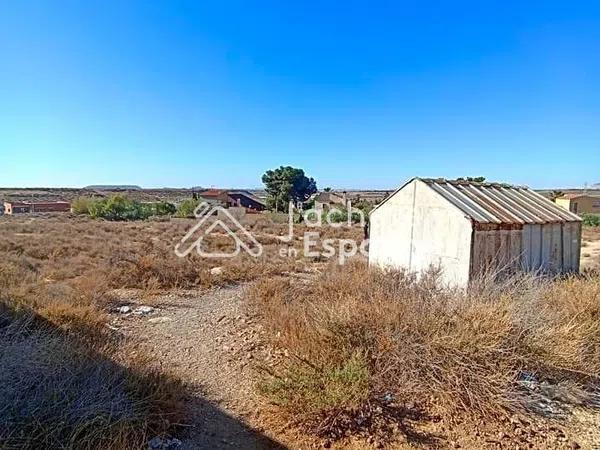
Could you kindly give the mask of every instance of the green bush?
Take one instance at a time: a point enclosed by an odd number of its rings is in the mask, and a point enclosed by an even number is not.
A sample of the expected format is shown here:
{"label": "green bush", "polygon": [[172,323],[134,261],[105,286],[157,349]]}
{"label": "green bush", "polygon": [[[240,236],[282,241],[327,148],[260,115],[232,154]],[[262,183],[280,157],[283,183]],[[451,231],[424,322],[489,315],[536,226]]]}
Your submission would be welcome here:
{"label": "green bush", "polygon": [[[328,219],[330,223],[346,223],[348,220],[348,211],[344,208],[337,208],[337,210],[330,213],[323,211],[322,221],[327,221]],[[357,211],[353,211],[351,214],[351,223],[360,223],[361,219],[361,214]],[[368,214],[364,214],[365,220]]]}
{"label": "green bush", "polygon": [[93,218],[100,218],[113,221],[134,220],[140,220],[145,219],[153,214],[153,210],[152,205],[146,204],[146,205],[122,195],[116,194],[108,198],[94,201],[89,204],[89,215]]}
{"label": "green bush", "polygon": [[346,222],[348,218],[347,213],[345,210],[340,210],[336,211],[333,211],[330,213],[324,211],[323,214],[323,219],[326,220],[328,219],[331,223],[339,223]]}
{"label": "green bush", "polygon": [[363,403],[368,401],[370,393],[368,364],[365,355],[359,352],[354,352],[349,358],[338,365],[333,363],[327,367],[316,367],[305,363],[299,362],[288,369],[283,377],[276,377],[259,385],[259,391],[271,399],[276,405],[299,410],[308,415],[345,408],[357,408]]}
{"label": "green bush", "polygon": [[172,215],[176,213],[177,209],[174,204],[167,202],[163,201],[159,201],[151,205],[152,206],[153,214],[159,216]]}
{"label": "green bush", "polygon": [[600,214],[594,214],[584,213],[586,214],[582,214],[583,224],[583,225],[587,226],[596,227],[600,227]]}
{"label": "green bush", "polygon": [[176,212],[175,206],[169,202],[161,201],[153,203],[142,203],[131,199],[126,196],[116,194],[108,198],[95,200],[88,198],[78,198],[72,203],[73,211],[77,214],[87,214],[93,218],[100,218],[113,221],[132,220],[144,220],[151,216],[160,216],[171,215]]}
{"label": "green bush", "polygon": [[200,203],[200,199],[186,199],[179,204],[176,211],[176,216],[179,217],[186,218],[190,217],[194,217],[194,212]]}

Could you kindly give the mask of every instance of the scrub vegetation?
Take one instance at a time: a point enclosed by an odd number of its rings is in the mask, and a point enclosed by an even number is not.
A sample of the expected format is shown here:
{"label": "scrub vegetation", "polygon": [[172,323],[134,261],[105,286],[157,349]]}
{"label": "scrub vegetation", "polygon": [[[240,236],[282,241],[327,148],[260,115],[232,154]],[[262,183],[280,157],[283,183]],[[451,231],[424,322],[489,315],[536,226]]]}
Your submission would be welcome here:
{"label": "scrub vegetation", "polygon": [[[182,415],[182,400],[186,394],[185,383],[172,377],[168,372],[158,370],[130,349],[128,340],[108,327],[111,312],[118,304],[113,296],[115,289],[132,288],[144,297],[175,289],[200,289],[277,274],[294,269],[296,264],[276,257],[231,259],[218,276],[211,275],[212,264],[196,255],[179,259],[172,250],[194,221],[176,219],[166,222],[156,220],[117,222],[61,214],[55,215],[0,218],[0,250],[3,255],[0,268],[0,448],[123,449],[146,448],[149,438],[175,432]],[[223,236],[214,236],[209,246],[226,250],[230,242]],[[269,223],[252,225],[257,228],[271,231]],[[274,240],[265,236],[261,239],[266,245]]]}
{"label": "scrub vegetation", "polygon": [[7,254],[0,266],[0,447],[26,449],[53,448],[75,449],[142,448],[148,437],[169,431],[181,415],[180,400],[183,394],[183,384],[167,375],[151,369],[141,360],[115,353],[123,344],[106,326],[106,309],[110,300],[103,277],[88,274],[64,283],[55,283],[43,277],[34,263],[21,255]]}
{"label": "scrub vegetation", "polygon": [[[287,234],[287,223],[275,223],[266,215],[249,215],[244,223],[264,248],[262,257],[241,256],[219,260],[202,258],[193,251],[185,258],[176,257],[173,249],[196,221],[183,218],[150,218],[144,221],[95,220],[85,214],[0,217],[0,383],[0,448],[128,449],[145,448],[150,437],[176,434],[185,416],[183,401],[188,394],[186,383],[131,351],[128,339],[110,328],[110,318],[118,304],[114,293],[128,288],[142,299],[187,289],[197,292],[249,282],[245,301],[256,312],[269,345],[287,356],[275,366],[265,367],[257,390],[274,405],[275,419],[293,423],[307,435],[334,441],[351,435],[380,437],[383,444],[399,429],[411,436],[406,418],[440,417],[448,421],[501,421],[516,414],[526,418],[539,413],[540,403],[532,400],[531,382],[564,386],[573,401],[584,406],[600,382],[600,279],[596,273],[554,281],[527,276],[494,283],[484,281],[467,292],[440,290],[434,273],[417,281],[406,273],[369,270],[361,257],[342,266],[330,265],[320,257],[302,257],[303,231],[315,231],[302,224],[296,224],[296,237],[287,245],[298,252],[282,256],[278,237]],[[320,239],[362,239],[362,228],[323,228]],[[233,250],[229,236],[214,234],[205,244],[207,249]],[[598,238],[598,229],[585,228],[586,240]]]}
{"label": "scrub vegetation", "polygon": [[594,214],[584,213],[586,214],[582,214],[583,223],[585,226],[594,227],[600,227],[600,215],[598,214]]}
{"label": "scrub vegetation", "polygon": [[126,221],[143,220],[153,216],[166,216],[175,214],[177,210],[173,204],[165,201],[149,202],[143,203],[132,199],[127,196],[118,194],[114,194],[108,198],[94,199],[96,198],[79,197],[73,200],[72,205],[72,209],[75,214],[87,215],[95,219],[103,219],[113,221]]}
{"label": "scrub vegetation", "polygon": [[364,262],[343,266],[332,266],[312,283],[299,283],[288,278],[261,280],[252,288],[251,299],[272,334],[273,343],[291,355],[286,365],[269,373],[261,387],[262,392],[277,405],[288,419],[325,438],[341,438],[351,431],[373,432],[378,423],[393,420],[399,405],[406,411],[441,417],[448,421],[500,421],[514,414],[535,414],[538,407],[527,388],[530,379],[571,387],[577,401],[586,402],[584,391],[597,389],[600,370],[600,278],[596,275],[550,281],[528,275],[494,283],[483,280],[467,292],[440,290],[434,272],[418,281],[406,273],[369,270]]}

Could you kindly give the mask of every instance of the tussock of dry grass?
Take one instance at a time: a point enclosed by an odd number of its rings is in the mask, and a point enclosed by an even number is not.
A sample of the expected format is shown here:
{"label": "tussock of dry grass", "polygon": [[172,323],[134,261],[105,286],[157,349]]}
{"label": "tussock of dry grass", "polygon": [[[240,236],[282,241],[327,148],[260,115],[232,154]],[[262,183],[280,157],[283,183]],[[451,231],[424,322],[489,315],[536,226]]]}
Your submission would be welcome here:
{"label": "tussock of dry grass", "polygon": [[[0,250],[3,254],[20,259],[19,263],[28,266],[42,278],[52,282],[63,282],[70,284],[79,277],[102,277],[109,288],[132,288],[145,289],[152,292],[177,288],[202,288],[233,282],[253,279],[259,276],[300,269],[301,260],[279,256],[280,241],[275,237],[285,235],[287,229],[285,224],[274,224],[262,217],[250,217],[247,226],[264,246],[263,258],[251,258],[247,257],[218,259],[202,258],[193,251],[185,258],[179,258],[174,251],[175,246],[195,223],[194,219],[174,219],[170,221],[118,222],[98,221],[79,217],[38,217],[33,220],[23,217],[5,218],[0,221]],[[235,250],[231,237],[220,233],[206,237],[205,250],[228,252]],[[211,276],[210,269],[218,265],[223,267],[223,274],[218,277]],[[295,242],[296,247],[301,248],[301,242]]]}
{"label": "tussock of dry grass", "polygon": [[116,346],[121,344],[105,326],[106,318],[103,308],[110,299],[104,277],[91,274],[73,279],[69,284],[49,282],[41,277],[38,268],[23,257],[8,254],[0,265],[0,447],[26,449],[51,448],[78,449],[131,449],[144,447],[147,438],[169,429],[169,420],[175,419],[179,413],[179,398],[184,390],[177,381],[147,369],[145,365],[129,361],[117,362]]}
{"label": "tussock of dry grass", "polygon": [[68,234],[61,233],[59,225],[49,221],[46,235],[42,232],[44,223],[32,224],[11,223],[12,233],[3,234],[0,243],[4,250],[0,270],[0,448],[121,449],[144,448],[149,438],[169,430],[180,414],[183,387],[178,381],[153,371],[146,364],[126,358],[122,348],[124,343],[106,327],[108,306],[113,302],[110,293],[112,271],[102,269],[105,243],[111,250],[110,241],[99,242],[89,237],[85,229],[77,230],[78,222],[63,224]]}
{"label": "tussock of dry grass", "polygon": [[[246,255],[224,260],[204,259],[193,253],[183,259],[174,254],[175,245],[196,221],[187,219],[117,223],[62,215],[43,217],[0,217],[0,306],[0,443],[1,448],[115,448],[143,448],[147,439],[168,430],[179,412],[179,397],[184,393],[181,385],[167,376],[151,372],[143,362],[130,360],[126,347],[106,325],[113,301],[111,290],[122,288],[138,289],[141,296],[148,297],[174,288],[198,289],[302,270],[307,262],[299,258],[282,257],[278,254],[279,240],[275,237],[286,234],[286,223],[276,224],[259,216],[250,218],[248,225],[265,247],[263,258],[252,258]],[[224,235],[215,235],[206,240],[207,249],[232,251],[231,239]],[[210,269],[218,265],[223,268],[218,275],[211,274]],[[293,245],[299,248],[303,245],[298,239]]]}
{"label": "tussock of dry grass", "polygon": [[288,350],[292,357],[284,369],[272,374],[262,387],[263,391],[294,418],[318,433],[327,434],[344,417],[354,417],[371,404],[382,404],[382,398],[390,392],[397,400],[415,402],[419,407],[449,419],[484,418],[488,421],[515,413],[528,413],[524,391],[518,385],[523,373],[533,374],[540,379],[583,385],[597,383],[600,370],[600,278],[575,278],[553,282],[526,276],[494,284],[483,281],[466,292],[438,290],[434,274],[419,281],[403,273],[370,270],[362,263],[332,268],[310,283],[298,283],[282,278],[258,281],[251,293],[252,300],[264,318],[268,329],[273,330],[275,343]]}
{"label": "tussock of dry grass", "polygon": [[108,448],[131,449],[144,447],[147,437],[168,429],[168,419],[176,419],[177,401],[181,388],[177,382],[140,367],[124,366],[112,361],[110,347],[104,344],[101,353],[87,342],[80,342],[72,334],[66,333],[31,311],[15,311],[3,305],[0,309],[0,340],[2,347],[0,354],[0,444],[4,448],[35,449],[43,448],[88,449],[103,449]]}

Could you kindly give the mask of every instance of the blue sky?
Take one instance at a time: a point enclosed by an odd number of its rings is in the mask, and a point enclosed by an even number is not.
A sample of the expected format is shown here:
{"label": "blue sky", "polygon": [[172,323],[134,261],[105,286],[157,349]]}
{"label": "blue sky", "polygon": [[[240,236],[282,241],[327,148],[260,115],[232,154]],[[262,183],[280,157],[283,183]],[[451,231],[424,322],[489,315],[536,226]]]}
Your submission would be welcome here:
{"label": "blue sky", "polygon": [[323,187],[392,189],[410,176],[479,176],[538,187],[567,187],[600,182],[600,6],[598,2],[508,1],[489,2],[311,1],[294,2],[166,1],[8,1],[0,2],[0,186],[81,186],[89,184],[138,184],[145,187],[188,186],[258,187],[264,170],[286,164],[301,167]]}

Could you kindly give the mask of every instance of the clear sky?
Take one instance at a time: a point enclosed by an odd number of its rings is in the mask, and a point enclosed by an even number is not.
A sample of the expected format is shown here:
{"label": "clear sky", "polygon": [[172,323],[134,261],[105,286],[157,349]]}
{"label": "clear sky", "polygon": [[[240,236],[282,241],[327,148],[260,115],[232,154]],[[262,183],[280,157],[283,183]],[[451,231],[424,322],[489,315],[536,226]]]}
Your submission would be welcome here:
{"label": "clear sky", "polygon": [[188,186],[259,187],[263,171],[283,164],[301,167],[324,188],[393,188],[410,176],[456,177],[485,175],[488,179],[545,187],[567,187],[600,182],[600,2],[506,1],[441,2],[311,1],[236,2],[232,1],[48,1],[0,0],[0,186],[81,186],[91,184],[138,184],[145,187]]}

